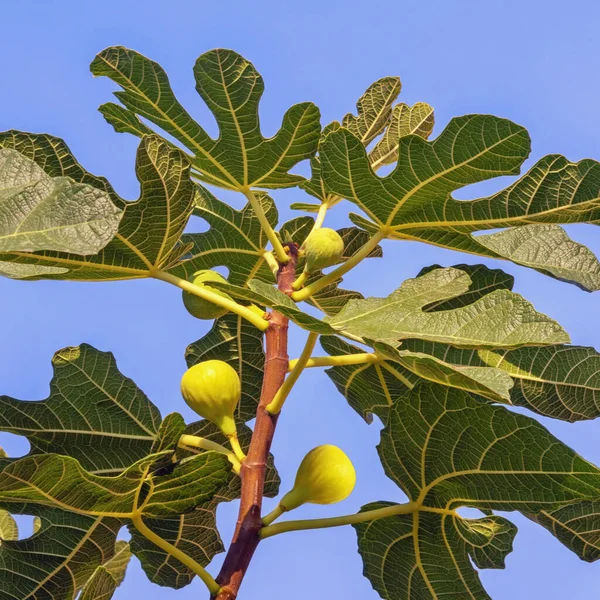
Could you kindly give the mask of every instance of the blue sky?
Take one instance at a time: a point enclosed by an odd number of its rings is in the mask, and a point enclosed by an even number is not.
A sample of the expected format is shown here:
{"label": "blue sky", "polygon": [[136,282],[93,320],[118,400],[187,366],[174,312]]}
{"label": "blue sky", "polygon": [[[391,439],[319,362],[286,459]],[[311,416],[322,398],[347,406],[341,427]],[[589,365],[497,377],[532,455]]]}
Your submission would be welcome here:
{"label": "blue sky", "polygon": [[[163,64],[182,103],[203,122],[210,118],[194,90],[192,67],[198,54],[215,47],[231,47],[252,60],[267,81],[261,113],[265,133],[273,133],[290,104],[311,99],[321,108],[324,124],[353,109],[357,98],[372,81],[388,74],[402,77],[402,98],[404,102],[426,101],[436,108],[436,134],[454,116],[478,112],[507,117],[528,128],[534,141],[529,164],[546,153],[562,153],[572,160],[588,157],[600,159],[600,93],[598,35],[600,4],[594,1],[514,0],[406,2],[402,0],[373,2],[306,0],[302,2],[157,0],[108,2],[63,0],[13,0],[2,5],[0,128],[52,133],[65,139],[81,162],[92,172],[107,176],[123,196],[133,199],[139,194],[133,168],[136,140],[113,132],[96,110],[115,87],[107,80],[91,78],[88,67],[96,52],[116,43],[136,49]],[[104,284],[49,282],[28,283],[0,280],[1,331],[0,360],[0,393],[31,400],[47,397],[51,355],[59,348],[84,342],[115,353],[121,370],[136,381],[165,414],[177,409],[192,420],[178,393],[185,346],[203,335],[208,327],[186,315],[176,289],[151,281]],[[353,496],[338,507],[305,507],[296,516],[330,516],[353,511],[372,500],[404,500],[395,485],[386,479],[375,454],[380,425],[366,425],[346,404],[323,373],[313,369],[304,376],[286,406],[274,446],[285,487],[291,485],[297,465],[306,451],[320,443],[334,443],[345,449],[356,465],[359,483]],[[329,594],[348,600],[374,600],[378,597],[363,575],[352,528],[295,533],[267,540],[259,549],[240,596],[241,600],[273,594],[296,600]],[[494,600],[588,600],[600,590],[600,565],[587,565],[568,552],[545,531],[522,518],[511,516],[521,529],[505,571],[485,571],[481,577]],[[565,326],[575,343],[600,347],[599,297],[519,267],[487,261],[517,276],[516,290]],[[374,295],[385,295],[427,264],[478,263],[476,259],[419,244],[384,243],[385,259],[364,264],[346,280],[354,290],[369,287]],[[116,598],[193,599],[205,597],[198,580],[181,592],[151,586],[135,560]],[[600,464],[600,423],[569,424],[545,421],[544,425],[587,458]],[[570,228],[571,235],[600,253],[598,230],[586,226]],[[219,523],[225,541],[229,540],[237,508],[234,502],[219,509]],[[283,220],[292,217],[288,202],[304,198],[300,191],[275,193]],[[26,451],[26,444],[5,434],[0,440],[14,456]],[[460,191],[461,199],[497,189],[503,180]],[[347,203],[334,209],[327,224],[342,227]],[[303,342],[303,334],[293,336],[291,354],[296,356]],[[222,558],[218,556],[209,569],[216,574]]]}

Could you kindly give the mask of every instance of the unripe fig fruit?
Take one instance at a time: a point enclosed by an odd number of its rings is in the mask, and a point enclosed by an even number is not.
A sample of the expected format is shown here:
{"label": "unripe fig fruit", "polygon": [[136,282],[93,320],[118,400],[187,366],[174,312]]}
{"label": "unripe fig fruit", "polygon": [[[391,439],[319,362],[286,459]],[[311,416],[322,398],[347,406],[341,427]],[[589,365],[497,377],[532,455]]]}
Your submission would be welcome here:
{"label": "unripe fig fruit", "polygon": [[215,360],[208,360],[193,366],[186,371],[181,380],[181,389],[183,397],[190,408],[199,415],[217,425],[224,434],[229,437],[236,435],[236,427],[234,419],[234,413],[241,396],[241,386],[238,374],[232,367],[223,361]]}
{"label": "unripe fig fruit", "polygon": [[297,473],[293,489],[282,498],[280,505],[286,511],[292,510],[305,503],[322,504],[331,504],[339,502],[348,497],[353,490],[356,482],[356,474],[352,463],[346,454],[338,447],[331,445],[321,445],[310,451],[303,459]]}
{"label": "unripe fig fruit", "polygon": [[[185,307],[190,314],[199,319],[209,320],[219,318],[228,312],[228,310],[189,292],[183,291],[183,302]],[[216,282],[227,283],[227,280],[217,272],[209,270],[201,270],[194,273],[193,284],[200,287],[204,287],[213,293],[220,296],[231,300],[230,296],[224,292],[209,286],[210,282]]]}
{"label": "unripe fig fruit", "polygon": [[306,272],[311,273],[333,265],[339,262],[343,254],[344,248],[344,243],[342,238],[335,230],[327,228],[319,228],[311,233],[305,242],[304,247],[306,258]]}

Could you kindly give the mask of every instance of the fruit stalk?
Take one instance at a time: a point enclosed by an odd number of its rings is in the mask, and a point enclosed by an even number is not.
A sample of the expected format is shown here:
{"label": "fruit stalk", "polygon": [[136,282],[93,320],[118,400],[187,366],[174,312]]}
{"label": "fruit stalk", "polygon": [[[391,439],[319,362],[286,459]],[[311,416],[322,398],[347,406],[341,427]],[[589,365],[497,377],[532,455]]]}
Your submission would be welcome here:
{"label": "fruit stalk", "polygon": [[[236,600],[239,589],[253,555],[260,540],[259,534],[262,527],[261,515],[264,483],[268,456],[273,438],[278,416],[269,414],[265,407],[272,401],[285,379],[289,361],[287,350],[288,344],[288,318],[276,311],[272,311],[269,328],[266,332],[266,354],[263,384],[253,435],[247,457],[243,463],[240,475],[242,484],[240,506],[236,527],[232,541],[217,580],[221,588],[214,600]],[[277,278],[279,290],[291,296],[297,261],[297,245],[288,244],[290,261],[280,267]]]}

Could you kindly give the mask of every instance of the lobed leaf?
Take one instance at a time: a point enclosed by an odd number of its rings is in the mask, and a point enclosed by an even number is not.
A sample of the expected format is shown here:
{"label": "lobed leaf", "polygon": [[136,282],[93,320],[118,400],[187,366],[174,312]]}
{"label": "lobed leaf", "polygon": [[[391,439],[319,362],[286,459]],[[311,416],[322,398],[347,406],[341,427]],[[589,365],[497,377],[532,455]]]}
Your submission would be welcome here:
{"label": "lobed leaf", "polygon": [[0,546],[0,600],[37,600],[44,597],[53,600],[72,600],[81,588],[94,573],[98,566],[109,561],[115,555],[115,540],[121,525],[120,520],[103,517],[90,517],[61,510],[57,508],[27,505],[18,510],[25,514],[35,513],[42,516],[40,529],[31,538],[4,542]]}
{"label": "lobed leaf", "polygon": [[107,192],[86,184],[76,182],[67,177],[50,177],[32,160],[11,148],[0,148],[0,254],[15,251],[31,252],[41,250],[49,250],[86,255],[96,254],[109,243],[116,233],[123,213],[119,207],[115,206]]}
{"label": "lobed leaf", "polygon": [[419,102],[412,106],[402,103],[394,107],[390,123],[381,138],[369,153],[369,159],[373,170],[377,170],[381,166],[392,163],[398,160],[398,150],[400,138],[410,135],[417,135],[426,140],[432,132],[434,124],[433,108],[425,103]]}
{"label": "lobed leaf", "polygon": [[311,157],[315,153],[320,129],[318,108],[312,103],[296,104],[285,113],[281,129],[271,138],[265,138],[261,135],[258,111],[264,88],[263,80],[250,62],[231,50],[217,49],[202,54],[195,63],[194,72],[197,91],[213,114],[219,127],[218,139],[211,138],[201,126],[196,123],[175,97],[166,74],[159,65],[138,53],[117,45],[100,52],[90,66],[93,75],[109,77],[123,89],[115,94],[124,106],[119,108],[112,104],[100,108],[104,116],[118,131],[125,131],[142,137],[149,130],[138,118],[147,119],[189,149],[196,176],[205,182],[229,189],[239,190],[250,187],[279,188],[297,185],[304,178],[288,173],[298,162]]}
{"label": "lobed leaf", "polygon": [[[5,275],[21,278],[41,278],[100,281],[149,277],[159,270],[169,268],[180,259],[186,248],[180,245],[180,239],[192,211],[196,187],[189,181],[189,163],[181,152],[156,136],[146,136],[142,141],[138,150],[136,162],[136,173],[141,186],[141,197],[135,202],[121,203],[124,210],[116,236],[99,253],[85,257],[69,253],[44,251],[40,252],[0,252],[0,268]],[[32,148],[32,158],[40,167],[55,171],[64,163],[69,164],[75,162],[65,145],[50,145],[46,136],[36,136],[32,134],[21,134],[28,137]],[[104,190],[106,186],[105,180],[91,176],[78,167],[71,169],[72,175],[79,173],[79,177]],[[22,138],[4,135],[0,142],[5,148],[10,144],[19,144]]]}
{"label": "lobed leaf", "polygon": [[[351,132],[342,128],[329,134],[320,146],[321,168],[326,190],[355,202],[369,218],[353,218],[354,223],[371,231],[382,230],[387,237],[421,241],[447,248],[498,258],[512,259],[513,250],[504,242],[497,253],[472,233],[485,230],[537,224],[596,222],[600,219],[600,164],[590,159],[573,164],[557,154],[544,157],[527,173],[509,187],[488,197],[470,201],[455,200],[450,194],[464,186],[502,175],[515,175],[531,150],[529,136],[523,128],[509,121],[486,115],[469,115],[453,119],[435,140],[428,142],[417,134],[400,138],[397,165],[388,176],[381,178],[375,174],[364,146]],[[578,245],[562,240],[560,256],[554,255],[549,269],[539,240],[532,266],[562,279],[569,270],[568,278],[584,285],[596,271],[587,252]]]}
{"label": "lobed leaf", "polygon": [[190,510],[204,500],[209,500],[226,479],[230,470],[228,461],[224,456],[213,452],[190,459],[164,475],[153,474],[152,468],[161,455],[149,455],[113,478],[94,475],[88,472],[73,458],[54,454],[34,455],[0,465],[0,506],[10,509],[11,505],[36,504],[48,507],[58,506],[62,509],[89,516],[129,519],[139,510],[141,514],[151,517],[169,516]]}
{"label": "lobed leaf", "polygon": [[[199,505],[191,512],[168,518],[146,520],[145,524],[157,534],[185,552],[200,564],[205,567],[215,555],[224,551],[224,547],[216,526],[216,512],[219,504],[238,498],[241,490],[239,477],[230,472],[229,477],[212,499]],[[133,549],[149,579],[156,584],[177,589],[187,586],[195,576],[191,570],[144,538],[134,528],[130,528]],[[225,437],[211,422],[201,421],[190,425],[186,429],[187,434],[200,436],[222,444],[227,444]],[[277,496],[279,488],[279,478],[274,466],[272,457],[270,456],[266,476],[264,492],[267,497]],[[251,434],[250,429],[242,425],[238,425],[241,446],[246,450],[249,446]],[[201,454],[205,451],[195,450],[194,454]]]}
{"label": "lobed leaf", "polygon": [[110,600],[113,596],[117,588],[122,582],[131,557],[131,552],[129,544],[127,542],[119,540],[116,544],[116,548],[115,555],[104,564],[97,567],[92,576],[85,585],[81,593],[80,600]]}
{"label": "lobed leaf", "polygon": [[597,291],[600,287],[600,263],[594,254],[585,246],[571,240],[562,227],[553,224],[543,225],[539,224],[507,229],[497,233],[482,235],[476,238],[478,242],[499,256],[521,265],[533,268],[562,281],[573,283],[587,291]]}
{"label": "lobed leaf", "polygon": [[459,365],[480,366],[489,366],[503,370],[516,382],[511,392],[511,403],[517,406],[525,407],[545,416],[568,421],[575,421],[591,419],[600,416],[600,355],[594,348],[564,345],[534,348],[522,348],[511,350],[469,350],[456,348],[448,345],[411,340],[406,342],[403,347],[418,352],[422,352]]}
{"label": "lobed leaf", "polygon": [[428,304],[457,297],[468,291],[471,283],[469,275],[461,270],[450,268],[434,270],[418,278],[406,280],[401,287],[386,298],[370,298],[363,300],[351,300],[337,315],[325,319],[335,330],[364,338],[393,344],[402,339],[416,338],[451,343],[460,346],[497,347],[507,348],[528,345],[547,345],[569,342],[569,337],[559,325],[548,317],[535,311],[532,305],[520,296],[507,290],[497,290],[466,306],[452,310],[429,312],[424,312],[423,308]]}
{"label": "lobed leaf", "polygon": [[50,396],[44,401],[23,401],[0,395],[0,430],[27,437],[31,445],[30,455],[52,453],[68,455],[78,460],[85,469],[97,474],[119,472],[150,453],[158,432],[161,419],[159,411],[133,381],[121,374],[111,353],[101,352],[86,344],[59,350],[52,359],[54,375],[50,385]]}
{"label": "lobed leaf", "polygon": [[[396,399],[378,447],[386,474],[415,502],[417,510],[411,514],[399,514],[376,521],[356,526],[361,554],[365,563],[365,573],[381,596],[386,599],[435,598],[442,596],[488,598],[470,559],[479,567],[501,567],[505,556],[511,547],[514,528],[503,520],[492,525],[491,516],[484,520],[485,526],[465,519],[456,512],[457,507],[467,506],[484,510],[517,510],[531,514],[554,510],[564,504],[596,501],[600,492],[600,470],[568,448],[534,420],[476,400],[464,392],[427,383]],[[486,546],[492,550],[481,552]]]}

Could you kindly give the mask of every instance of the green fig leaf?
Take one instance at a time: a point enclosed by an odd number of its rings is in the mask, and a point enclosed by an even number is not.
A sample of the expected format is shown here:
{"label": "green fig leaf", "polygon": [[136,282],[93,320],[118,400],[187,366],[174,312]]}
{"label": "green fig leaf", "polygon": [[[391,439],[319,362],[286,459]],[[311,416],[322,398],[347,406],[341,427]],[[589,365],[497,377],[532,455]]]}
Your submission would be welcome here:
{"label": "green fig leaf", "polygon": [[217,49],[202,54],[195,63],[194,72],[197,91],[213,114],[219,127],[218,139],[211,138],[201,126],[196,123],[175,97],[166,74],[159,65],[138,53],[123,47],[114,46],[100,52],[91,64],[91,72],[97,76],[107,76],[123,89],[115,94],[125,107],[117,109],[112,105],[102,107],[103,116],[118,130],[144,136],[148,128],[139,121],[139,117],[145,118],[189,149],[195,176],[202,181],[228,189],[239,190],[250,187],[281,188],[295,186],[304,178],[288,173],[297,163],[312,156],[316,151],[320,132],[319,111],[313,103],[297,104],[288,110],[284,117],[281,129],[271,138],[264,138],[260,129],[258,110],[264,87],[262,78],[250,62],[231,50]]}
{"label": "green fig leaf", "polygon": [[[216,513],[218,505],[238,498],[241,490],[239,477],[230,472],[229,477],[212,499],[199,505],[191,512],[164,519],[149,519],[144,522],[150,529],[186,553],[204,567],[211,562],[214,556],[224,551],[224,547],[216,525]],[[150,542],[131,527],[132,547],[146,574],[153,583],[177,589],[187,586],[196,576],[191,570]],[[185,433],[202,437],[223,444],[228,443],[221,432],[210,422],[201,421],[188,426]],[[279,479],[271,456],[268,463],[264,492],[267,497],[277,496],[279,489]],[[240,443],[243,449],[247,451],[251,436],[251,430],[243,425],[238,425]],[[205,451],[195,449],[194,454],[201,454]]]}
{"label": "green fig leaf", "polygon": [[406,350],[402,348],[398,349],[382,343],[375,343],[374,348],[382,356],[400,364],[407,369],[424,379],[477,394],[493,401],[510,402],[510,391],[513,386],[513,381],[507,372],[496,368],[463,366],[449,363],[428,354]]}
{"label": "green fig leaf", "polygon": [[357,116],[350,113],[345,115],[341,124],[364,143],[365,147],[386,128],[391,117],[393,104],[401,91],[401,83],[399,77],[384,77],[371,84],[357,102]]}
{"label": "green fig leaf", "polygon": [[72,600],[100,565],[108,563],[115,554],[115,541],[122,524],[119,520],[100,516],[92,517],[38,505],[27,505],[18,511],[27,514],[35,513],[42,516],[40,529],[33,536],[22,540],[8,541],[0,543],[0,579],[2,583],[0,590],[0,600],[34,600],[45,598],[56,600]]}
{"label": "green fig leaf", "polygon": [[512,228],[496,233],[477,236],[477,241],[494,253],[515,263],[532,268],[565,282],[572,283],[587,291],[596,291],[600,289],[600,263],[594,254],[585,246],[571,240],[562,227],[550,224],[546,225],[539,224]]}
{"label": "green fig leaf", "polygon": [[107,192],[64,176],[53,178],[48,175],[35,162],[11,148],[0,148],[0,254],[15,251],[29,252],[48,250],[78,254],[84,256],[96,254],[109,243],[117,232],[123,211],[113,203]]}
{"label": "green fig leaf", "polygon": [[600,502],[596,500],[571,503],[552,510],[542,510],[536,515],[527,514],[527,516],[550,531],[557,539],[586,562],[594,562],[600,559]]}
{"label": "green fig leaf", "polygon": [[[124,211],[116,236],[99,253],[84,257],[70,253],[45,251],[35,252],[0,252],[0,271],[11,277],[64,279],[93,281],[117,280],[148,277],[175,264],[187,250],[179,241],[192,212],[196,188],[189,179],[189,163],[180,151],[173,148],[156,136],[148,136],[143,139],[138,150],[136,162],[136,173],[141,186],[141,195],[138,201],[122,203]],[[53,172],[63,163],[72,164],[74,160],[65,146],[50,145],[45,135],[21,134],[30,138],[32,159],[39,166]],[[102,190],[106,189],[105,180],[88,175],[80,168],[72,167],[70,172]],[[10,144],[19,144],[20,138],[5,135],[0,142],[5,148]],[[8,263],[13,263],[7,269],[3,266]]]}
{"label": "green fig leaf", "polygon": [[54,375],[50,385],[50,396],[44,401],[23,401],[0,395],[0,430],[27,437],[31,445],[31,455],[46,453],[64,454],[79,460],[83,467],[96,474],[113,474],[121,471],[150,453],[158,432],[161,419],[159,411],[133,381],[120,373],[113,355],[84,344],[76,347],[68,347],[56,352],[52,360]]}
{"label": "green fig leaf", "polygon": [[[331,367],[325,371],[338,390],[346,399],[351,407],[368,423],[373,422],[372,414],[376,415],[385,422],[395,399],[400,396],[404,395],[421,380],[417,375],[399,364],[393,364],[386,361],[377,363],[357,364]],[[339,356],[364,353],[364,349],[350,344],[336,336],[322,336],[319,341],[325,352],[332,356]]]}
{"label": "green fig leaf", "polygon": [[[586,286],[595,274],[595,265],[580,246],[562,239],[561,254],[550,259],[540,240],[530,242],[533,248],[526,252],[527,261],[512,248],[508,237],[480,241],[474,232],[519,226],[597,222],[600,218],[600,163],[590,160],[572,163],[562,156],[552,155],[543,158],[511,186],[490,196],[470,201],[457,200],[450,194],[464,186],[502,175],[516,175],[530,151],[529,136],[523,128],[509,121],[486,115],[469,115],[453,119],[439,137],[429,143],[417,134],[400,138],[397,164],[392,173],[382,179],[376,175],[362,143],[349,130],[341,129],[329,133],[320,146],[321,168],[326,190],[355,202],[369,218],[353,218],[354,223],[371,231],[382,231],[386,237],[421,241],[443,247],[496,258],[516,259],[517,263],[538,268],[543,272]],[[501,253],[489,248],[495,242]],[[533,228],[528,235],[535,237]]]}
{"label": "green fig leaf", "polygon": [[398,150],[400,138],[413,134],[426,139],[431,135],[434,124],[434,117],[433,108],[425,103],[419,102],[412,106],[402,103],[395,106],[392,113],[391,120],[382,137],[369,153],[369,159],[372,167],[375,171],[382,166],[398,161]]}
{"label": "green fig leaf", "polygon": [[[466,272],[471,280],[471,284],[468,290],[464,293],[449,299],[445,299],[431,303],[424,307],[424,312],[429,312],[441,310],[451,310],[472,304],[479,299],[492,292],[498,290],[507,290],[512,291],[514,283],[514,277],[499,269],[491,269],[484,265],[474,265],[461,264],[451,266],[456,269]],[[434,270],[444,268],[437,264],[424,268],[418,273],[417,278]]]}
{"label": "green fig leaf", "polygon": [[165,475],[154,475],[151,468],[164,456],[160,454],[150,455],[139,461],[115,477],[96,476],[88,472],[73,458],[54,454],[36,455],[8,462],[0,472],[0,506],[10,509],[11,505],[33,503],[45,506],[58,506],[65,510],[87,515],[129,519],[139,510],[141,515],[152,517],[169,516],[191,510],[204,500],[209,500],[227,477],[231,469],[226,456],[212,452],[192,458]]}
{"label": "green fig leaf", "polygon": [[402,349],[424,353],[458,365],[481,367],[486,366],[504,370],[514,381],[510,400],[513,405],[527,408],[545,416],[572,422],[597,418],[600,414],[600,355],[594,348],[578,346],[563,345],[533,348],[522,348],[510,350],[470,350],[457,348],[449,345],[411,340],[403,344]]}
{"label": "green fig leaf", "polygon": [[0,546],[2,543],[2,541],[7,541],[17,540],[19,536],[18,526],[15,520],[12,515],[8,512],[4,510],[0,510]]}
{"label": "green fig leaf", "polygon": [[517,510],[535,515],[568,503],[595,501],[600,487],[600,471],[554,437],[540,424],[526,416],[512,413],[503,407],[480,402],[465,392],[424,382],[395,401],[378,448],[386,474],[407,494],[414,507],[414,513],[393,515],[374,522],[356,525],[360,552],[365,563],[365,573],[382,598],[391,599],[415,597],[436,599],[441,596],[488,598],[470,559],[479,567],[501,567],[504,557],[511,547],[514,528],[500,521],[500,542],[488,542],[499,548],[489,553],[481,553],[481,539],[495,534],[488,516],[485,528],[461,517],[455,509],[466,506],[483,510]]}
{"label": "green fig leaf", "polygon": [[461,346],[500,347],[507,348],[528,345],[549,345],[569,342],[568,336],[556,322],[535,310],[531,304],[518,295],[506,290],[496,290],[470,305],[450,311],[424,312],[423,307],[431,303],[456,297],[468,291],[471,283],[469,275],[457,269],[448,268],[432,271],[418,278],[406,280],[401,287],[386,298],[370,298],[363,300],[351,300],[336,316],[325,319],[336,331],[351,334],[362,338],[394,344],[401,339],[415,338],[450,343]]}
{"label": "green fig leaf", "polygon": [[[182,235],[182,243],[192,247],[181,263],[169,272],[186,279],[190,279],[196,271],[223,266],[228,268],[228,280],[235,285],[245,285],[252,278],[273,282],[274,278],[264,259],[268,240],[252,207],[248,204],[239,212],[218,199],[202,186],[197,186],[197,193],[193,214],[207,222],[210,227],[207,232],[186,234]],[[274,228],[278,219],[278,213],[273,201],[268,195],[259,192],[255,194],[265,214],[267,220]]]}
{"label": "green fig leaf", "polygon": [[110,600],[113,596],[117,588],[123,581],[131,556],[131,551],[128,543],[123,540],[117,541],[115,554],[109,561],[97,567],[92,576],[85,585],[81,593],[80,600]]}

